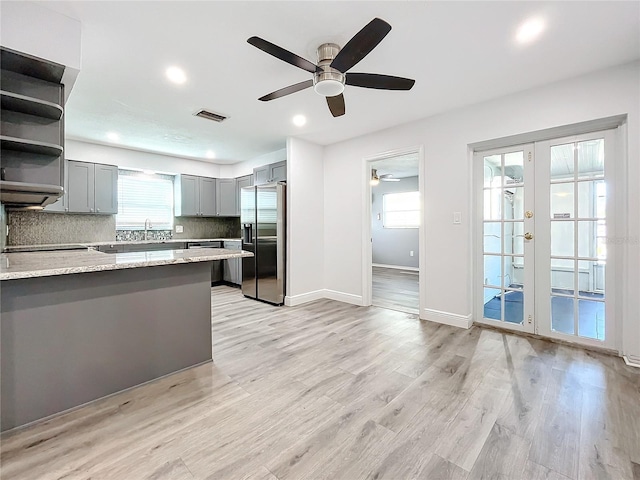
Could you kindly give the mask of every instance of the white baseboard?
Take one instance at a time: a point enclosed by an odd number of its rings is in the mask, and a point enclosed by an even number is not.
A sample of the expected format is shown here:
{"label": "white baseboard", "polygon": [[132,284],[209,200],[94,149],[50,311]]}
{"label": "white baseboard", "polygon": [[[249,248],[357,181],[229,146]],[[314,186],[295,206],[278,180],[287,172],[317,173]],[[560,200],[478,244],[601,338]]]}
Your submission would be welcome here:
{"label": "white baseboard", "polygon": [[320,299],[325,298],[325,292],[323,289],[292,296],[285,296],[285,306],[295,306],[299,305]]}
{"label": "white baseboard", "polygon": [[375,267],[403,270],[419,272],[419,268],[415,267],[405,266],[390,265],[382,264],[372,263],[372,266]]}
{"label": "white baseboard", "polygon": [[361,295],[357,295],[326,289],[324,291],[324,298],[325,298],[355,305],[362,306],[363,304],[363,300]]}
{"label": "white baseboard", "polygon": [[640,368],[640,357],[633,355],[628,355],[630,356],[624,355],[623,354],[623,358],[626,364],[633,367]]}
{"label": "white baseboard", "polygon": [[362,296],[327,289],[323,289],[297,295],[285,297],[285,306],[297,306],[320,299],[329,299],[351,304],[362,306]]}
{"label": "white baseboard", "polygon": [[423,319],[456,327],[468,329],[472,326],[472,315],[462,315],[425,308],[421,317]]}

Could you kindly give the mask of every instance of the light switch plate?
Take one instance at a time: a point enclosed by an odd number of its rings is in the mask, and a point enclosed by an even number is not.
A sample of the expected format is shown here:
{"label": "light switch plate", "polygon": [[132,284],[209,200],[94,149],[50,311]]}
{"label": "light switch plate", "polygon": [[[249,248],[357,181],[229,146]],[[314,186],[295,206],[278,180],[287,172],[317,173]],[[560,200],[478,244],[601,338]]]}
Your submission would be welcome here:
{"label": "light switch plate", "polygon": [[181,225],[176,225],[176,233],[183,233],[183,226]]}
{"label": "light switch plate", "polygon": [[456,224],[461,224],[461,212],[453,212],[453,223]]}

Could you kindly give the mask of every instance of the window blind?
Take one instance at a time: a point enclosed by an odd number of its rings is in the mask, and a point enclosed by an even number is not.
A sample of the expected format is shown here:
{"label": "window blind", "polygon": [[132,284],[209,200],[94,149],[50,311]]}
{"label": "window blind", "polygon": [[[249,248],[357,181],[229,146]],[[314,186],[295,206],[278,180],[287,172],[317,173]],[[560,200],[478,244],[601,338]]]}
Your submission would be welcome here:
{"label": "window blind", "polygon": [[150,221],[154,230],[173,230],[174,209],[174,195],[173,176],[158,174],[148,174],[136,171],[119,169],[118,186],[118,213],[116,217],[116,229],[127,230],[144,229],[146,218]]}

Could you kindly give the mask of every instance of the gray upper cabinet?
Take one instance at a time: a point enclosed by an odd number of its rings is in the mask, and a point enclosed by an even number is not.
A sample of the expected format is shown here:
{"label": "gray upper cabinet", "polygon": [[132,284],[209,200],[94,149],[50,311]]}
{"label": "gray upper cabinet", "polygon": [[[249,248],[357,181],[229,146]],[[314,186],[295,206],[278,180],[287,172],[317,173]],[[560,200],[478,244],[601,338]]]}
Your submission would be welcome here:
{"label": "gray upper cabinet", "polygon": [[73,161],[69,161],[67,165],[68,171],[68,211],[74,213],[92,213],[94,210],[94,194],[95,164],[86,162]]}
{"label": "gray upper cabinet", "polygon": [[286,161],[276,163],[254,168],[254,185],[258,185],[286,180]]}
{"label": "gray upper cabinet", "polygon": [[189,175],[180,175],[175,181],[175,216],[202,216],[211,217],[216,216],[217,212],[216,207],[216,179]]}
{"label": "gray upper cabinet", "polygon": [[176,181],[176,186],[180,187],[176,193],[176,216],[196,216],[200,213],[199,209],[200,205],[199,196],[200,198],[199,177],[188,175],[181,175],[179,180]]}
{"label": "gray upper cabinet", "polygon": [[216,216],[217,212],[216,201],[216,184],[217,180],[212,178],[208,178],[200,177],[200,215],[209,217]]}
{"label": "gray upper cabinet", "polygon": [[253,175],[254,181],[254,185],[259,185],[269,183],[269,165],[265,165],[260,167],[254,168]]}
{"label": "gray upper cabinet", "polygon": [[246,176],[240,177],[236,179],[236,215],[240,217],[241,211],[241,192],[243,187],[249,187],[253,185],[253,175],[248,175]]}
{"label": "gray upper cabinet", "polygon": [[286,181],[287,176],[286,165],[286,161],[282,161],[274,164],[269,165],[269,169],[270,177],[269,182]]}
{"label": "gray upper cabinet", "polygon": [[117,192],[118,176],[118,167],[111,165],[95,164],[95,186],[94,190],[95,206],[95,212],[102,214],[118,214],[118,196]]}
{"label": "gray upper cabinet", "polygon": [[67,203],[65,210],[71,213],[85,213],[116,214],[118,209],[117,196],[117,190],[118,170],[117,166],[69,160],[67,164]]}
{"label": "gray upper cabinet", "polygon": [[224,179],[216,179],[216,197],[217,215],[222,216],[238,216],[237,201],[237,187],[236,189],[237,182],[235,178],[228,178]]}

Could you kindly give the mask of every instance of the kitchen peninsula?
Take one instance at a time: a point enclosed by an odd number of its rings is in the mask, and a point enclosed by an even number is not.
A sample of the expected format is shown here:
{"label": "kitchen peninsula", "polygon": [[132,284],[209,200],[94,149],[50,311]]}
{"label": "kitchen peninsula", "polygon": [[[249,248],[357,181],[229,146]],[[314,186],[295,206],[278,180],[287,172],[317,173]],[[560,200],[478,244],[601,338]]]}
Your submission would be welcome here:
{"label": "kitchen peninsula", "polygon": [[1,336],[1,425],[3,432],[171,373],[212,360],[211,339],[211,261],[251,256],[249,252],[216,248],[202,248],[193,250],[171,250],[107,254],[90,249],[82,250],[5,253],[0,255]]}

